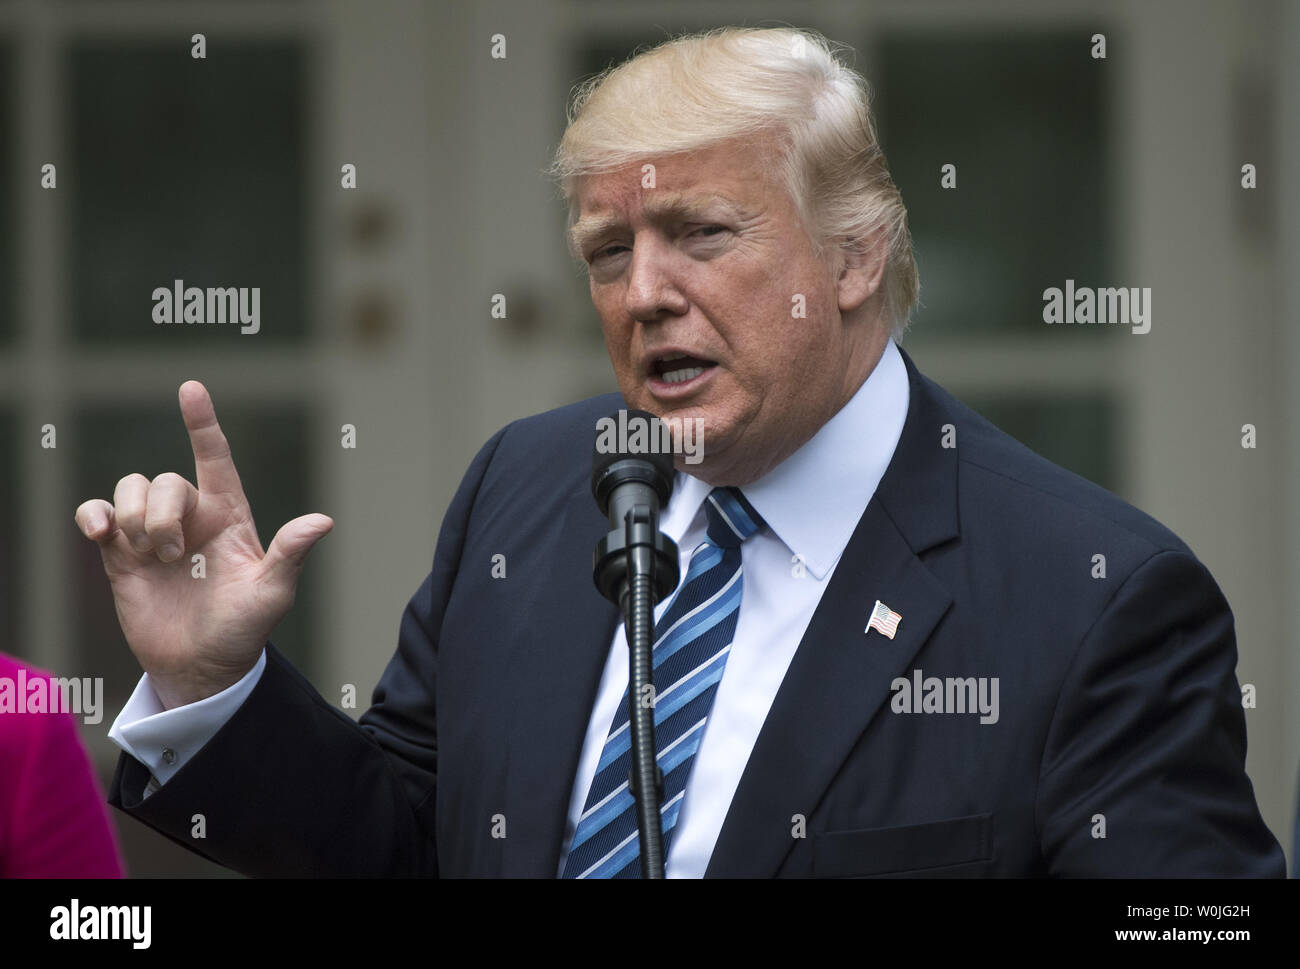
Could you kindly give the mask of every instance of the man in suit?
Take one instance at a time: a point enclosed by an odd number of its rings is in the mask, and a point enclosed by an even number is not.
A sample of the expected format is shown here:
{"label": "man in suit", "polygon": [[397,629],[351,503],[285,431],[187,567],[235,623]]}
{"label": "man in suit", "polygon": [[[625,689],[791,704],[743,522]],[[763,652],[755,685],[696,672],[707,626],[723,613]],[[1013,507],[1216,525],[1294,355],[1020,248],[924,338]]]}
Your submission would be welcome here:
{"label": "man in suit", "polygon": [[[286,610],[307,551],[333,524],[318,514],[290,521],[262,552],[227,444],[203,386],[183,384],[179,400],[195,453],[197,487],[176,475],[124,477],[112,501],[84,502],[76,521],[101,548],[126,637],[147,673],[110,734],[124,748],[110,800],[187,847],[248,874],[636,877],[639,852],[626,776],[627,644],[615,609],[591,585],[591,548],[609,527],[590,496],[587,460],[598,421],[626,405],[704,427],[702,461],[681,464],[660,525],[680,548],[682,584],[656,611],[655,706],[668,876],[1059,875],[1282,875],[1282,851],[1260,818],[1248,777],[1231,614],[1213,579],[1182,542],[1149,517],[1018,445],[925,378],[896,343],[917,295],[905,214],[876,142],[861,81],[816,36],[787,30],[733,30],[676,40],[629,62],[582,91],[555,166],[570,200],[570,247],[585,263],[620,392],[516,422],[498,432],[476,456],[445,516],[432,569],[403,614],[397,650],[358,726],[325,701],[266,639]],[[196,587],[182,555],[205,553],[209,577]],[[205,840],[189,837],[193,814],[208,818]]]}

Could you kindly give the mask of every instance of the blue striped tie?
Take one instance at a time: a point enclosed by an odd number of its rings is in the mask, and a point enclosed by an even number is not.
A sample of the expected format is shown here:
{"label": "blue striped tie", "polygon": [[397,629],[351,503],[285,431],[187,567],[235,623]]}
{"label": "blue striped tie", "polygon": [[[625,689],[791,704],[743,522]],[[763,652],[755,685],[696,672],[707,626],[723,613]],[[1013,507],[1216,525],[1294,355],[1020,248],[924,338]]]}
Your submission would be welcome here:
{"label": "blue striped tie", "polygon": [[[656,626],[653,653],[657,761],[665,779],[661,813],[666,859],[694,758],[731,647],[742,597],[741,542],[763,527],[763,521],[736,488],[715,488],[706,498],[707,540],[695,549],[686,577],[674,600]],[[564,867],[563,878],[640,878],[640,848],[633,796],[629,790],[630,754],[628,698],[626,689],[615,715]]]}

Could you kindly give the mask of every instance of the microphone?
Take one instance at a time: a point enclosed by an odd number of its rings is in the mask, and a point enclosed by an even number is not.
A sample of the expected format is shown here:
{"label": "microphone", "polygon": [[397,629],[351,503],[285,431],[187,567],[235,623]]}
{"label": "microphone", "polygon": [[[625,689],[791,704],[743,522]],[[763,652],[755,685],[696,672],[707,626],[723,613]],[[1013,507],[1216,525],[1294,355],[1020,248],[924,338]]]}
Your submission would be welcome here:
{"label": "microphone", "polygon": [[[670,435],[660,419],[644,411],[621,411],[598,422],[591,481],[593,497],[612,528],[593,550],[593,580],[603,596],[618,605],[624,617],[629,653],[629,735],[632,761],[628,787],[635,798],[643,878],[664,879],[664,860],[661,819],[662,773],[657,764],[654,730],[653,642],[654,606],[676,587],[679,576],[677,545],[659,531],[659,510],[671,496],[674,470]],[[606,430],[618,429],[617,446],[610,447]],[[632,447],[635,441],[647,446]]]}
{"label": "microphone", "polygon": [[[592,492],[600,510],[609,517],[612,527],[621,527],[627,510],[637,503],[648,505],[656,510],[668,501],[672,491],[674,471],[671,451],[653,450],[648,447],[642,451],[632,450],[628,434],[619,435],[624,448],[610,448],[604,433],[598,431],[593,451]],[[621,411],[606,419],[608,428],[633,426],[636,421],[650,430],[638,438],[653,443],[659,440],[658,431],[663,426],[657,417],[644,411]]]}
{"label": "microphone", "polygon": [[[653,576],[656,604],[676,587],[679,574],[676,544],[658,532],[658,513],[672,495],[674,472],[671,439],[663,422],[649,412],[621,410],[597,423],[590,490],[600,510],[609,520],[611,531],[596,548],[593,577],[601,594],[627,612],[625,601],[631,576],[637,573]],[[628,515],[643,528],[633,529],[639,541],[628,541]],[[618,428],[617,435],[605,433]]]}

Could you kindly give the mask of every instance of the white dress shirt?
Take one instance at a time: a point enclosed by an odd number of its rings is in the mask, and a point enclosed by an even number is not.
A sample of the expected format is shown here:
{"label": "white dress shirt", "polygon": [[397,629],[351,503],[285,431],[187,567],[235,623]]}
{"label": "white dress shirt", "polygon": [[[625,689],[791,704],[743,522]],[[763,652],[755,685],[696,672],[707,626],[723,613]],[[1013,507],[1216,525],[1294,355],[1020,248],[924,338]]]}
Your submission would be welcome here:
{"label": "white dress shirt", "polygon": [[[875,369],[849,402],[793,455],[762,478],[741,490],[768,526],[742,544],[743,592],[733,643],[689,777],[665,867],[668,878],[703,876],[754,744],[791,661],[843,551],[892,458],[906,418],[909,393],[907,371],[895,343],[889,341]],[[162,785],[221,728],[253,690],[265,666],[265,654],[241,681],[207,699],[165,712],[145,674],[109,731],[110,738],[149,769],[157,785]],[[628,650],[621,622],[611,643],[572,788],[558,874],[563,868],[615,711],[628,685]],[[661,515],[660,528],[678,544],[681,575],[686,576],[692,551],[707,537],[703,503],[711,486],[678,472],[672,497]],[[656,621],[671,604],[671,595],[656,607]]]}

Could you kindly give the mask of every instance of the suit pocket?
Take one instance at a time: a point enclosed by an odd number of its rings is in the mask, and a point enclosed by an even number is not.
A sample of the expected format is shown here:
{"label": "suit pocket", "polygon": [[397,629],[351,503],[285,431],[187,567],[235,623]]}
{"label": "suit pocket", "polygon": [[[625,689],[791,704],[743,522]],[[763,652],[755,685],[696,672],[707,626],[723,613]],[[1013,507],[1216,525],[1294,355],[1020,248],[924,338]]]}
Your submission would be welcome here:
{"label": "suit pocket", "polygon": [[992,814],[983,814],[914,825],[821,833],[813,837],[813,877],[907,876],[930,875],[939,877],[979,875],[991,858]]}

